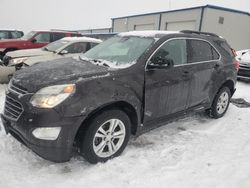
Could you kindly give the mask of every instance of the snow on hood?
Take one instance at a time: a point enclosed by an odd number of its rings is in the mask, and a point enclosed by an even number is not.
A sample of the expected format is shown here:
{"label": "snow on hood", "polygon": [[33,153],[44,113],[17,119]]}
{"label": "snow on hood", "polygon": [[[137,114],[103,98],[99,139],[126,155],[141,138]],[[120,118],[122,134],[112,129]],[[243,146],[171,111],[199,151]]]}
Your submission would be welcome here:
{"label": "snow on hood", "polygon": [[41,48],[37,49],[30,49],[20,50],[9,52],[5,55],[12,57],[11,58],[31,57],[34,56],[39,56],[50,55],[52,52],[42,50]]}
{"label": "snow on hood", "polygon": [[66,81],[69,82],[73,82],[80,78],[89,78],[94,76],[107,75],[109,69],[107,67],[95,65],[89,62],[80,60],[76,60],[75,58],[64,58],[61,59],[40,63],[16,72],[14,76],[14,80],[30,91],[35,91],[41,87],[46,86],[57,83],[62,83]]}

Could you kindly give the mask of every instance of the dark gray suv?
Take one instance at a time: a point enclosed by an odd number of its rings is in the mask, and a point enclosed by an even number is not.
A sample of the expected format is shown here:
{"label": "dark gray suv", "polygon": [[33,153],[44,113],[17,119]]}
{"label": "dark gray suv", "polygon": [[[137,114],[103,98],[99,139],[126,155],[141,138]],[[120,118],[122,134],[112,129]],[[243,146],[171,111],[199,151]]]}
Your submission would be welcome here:
{"label": "dark gray suv", "polygon": [[56,162],[69,161],[73,151],[77,151],[91,163],[102,162],[121,154],[127,144],[131,134],[137,135],[170,121],[189,112],[207,111],[212,118],[220,118],[226,113],[232,96],[235,92],[235,88],[238,65],[231,48],[224,39],[214,34],[191,31],[170,32],[160,31],[147,31],[143,32],[134,32],[122,33],[104,42],[77,58],[67,58],[40,64],[18,71],[9,84],[6,99],[4,111],[1,117],[6,131],[44,158]]}

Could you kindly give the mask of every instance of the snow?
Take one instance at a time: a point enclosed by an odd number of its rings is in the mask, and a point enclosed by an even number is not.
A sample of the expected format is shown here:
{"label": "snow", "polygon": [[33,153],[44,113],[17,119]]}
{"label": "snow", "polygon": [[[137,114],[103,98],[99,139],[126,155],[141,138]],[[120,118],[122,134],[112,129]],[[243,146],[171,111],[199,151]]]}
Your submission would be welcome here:
{"label": "snow", "polygon": [[65,41],[76,42],[86,42],[101,43],[102,41],[103,40],[87,37],[65,37],[59,40]]}
{"label": "snow", "polygon": [[[10,136],[0,132],[0,188],[42,188],[46,187],[53,188],[59,187],[61,188],[72,187],[77,188],[84,187],[89,188],[93,187],[110,188],[167,188],[165,187],[178,188],[250,188],[250,182],[250,108],[239,108],[231,104],[226,116],[217,120],[209,118],[203,114],[192,115],[147,133],[137,138],[132,139],[122,155],[103,164],[91,165],[78,156],[73,157],[70,162],[59,164],[53,163],[42,159]],[[234,98],[243,98],[250,103],[250,84],[239,82],[237,88]],[[4,100],[4,90],[6,86],[0,84],[0,112],[2,111]]]}
{"label": "snow", "polygon": [[162,35],[175,34],[180,32],[176,31],[161,31],[153,30],[150,30],[146,31],[137,31],[123,32],[117,35],[121,37],[131,36],[146,37],[156,37],[156,35]]}
{"label": "snow", "polygon": [[[106,65],[111,69],[124,69],[129,67],[137,63],[135,62],[137,61],[134,61],[126,63],[112,62],[107,60],[101,59],[97,59],[97,61],[91,59],[84,56],[85,55],[82,55],[78,56],[78,58],[80,58],[82,60],[87,61],[100,66],[104,66]],[[76,58],[77,58],[77,57],[73,57]]]}
{"label": "snow", "polygon": [[246,50],[241,50],[236,52],[237,56],[236,58],[239,60],[243,59],[248,61],[249,63],[250,61],[250,49],[244,49]]}

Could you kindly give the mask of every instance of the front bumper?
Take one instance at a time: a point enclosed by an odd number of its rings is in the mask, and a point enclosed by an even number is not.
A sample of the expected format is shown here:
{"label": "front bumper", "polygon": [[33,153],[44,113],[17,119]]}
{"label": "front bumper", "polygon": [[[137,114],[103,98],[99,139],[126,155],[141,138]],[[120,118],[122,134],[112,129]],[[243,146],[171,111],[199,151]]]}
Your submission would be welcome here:
{"label": "front bumper", "polygon": [[[74,139],[78,129],[82,122],[82,117],[64,117],[55,110],[51,109],[32,109],[32,107],[22,102],[22,100],[28,100],[24,98],[18,101],[23,105],[23,110],[18,119],[12,120],[5,111],[6,105],[5,103],[4,113],[0,115],[5,129],[7,133],[9,133],[19,141],[24,144],[44,159],[49,160],[55,162],[65,162],[69,160],[72,155]],[[35,137],[31,132],[38,127],[61,127],[61,132],[56,140],[42,140]],[[15,96],[11,93],[6,94],[13,99]]]}

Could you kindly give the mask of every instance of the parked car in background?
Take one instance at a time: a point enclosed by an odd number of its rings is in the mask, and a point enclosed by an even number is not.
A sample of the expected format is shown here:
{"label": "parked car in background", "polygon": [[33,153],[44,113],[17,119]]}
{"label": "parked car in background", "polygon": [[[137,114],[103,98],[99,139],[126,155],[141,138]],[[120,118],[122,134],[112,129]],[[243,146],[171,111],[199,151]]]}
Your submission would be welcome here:
{"label": "parked car in background", "polygon": [[240,64],[239,68],[238,77],[239,80],[250,81],[250,50],[246,50],[238,52],[237,51],[238,56],[238,60]]}
{"label": "parked car in background", "polygon": [[2,59],[5,54],[10,51],[20,50],[21,49],[25,49],[40,48],[50,43],[65,37],[70,37],[81,36],[81,34],[79,33],[74,32],[58,31],[31,31],[31,32],[25,35],[19,39],[12,39],[4,40],[0,40],[0,59]]}
{"label": "parked car in background", "polygon": [[232,51],[226,40],[214,34],[191,31],[172,32],[162,31],[147,31],[143,32],[134,32],[122,33],[105,41],[77,58],[66,58],[38,64],[19,71],[14,75],[9,84],[3,113],[1,117],[6,131],[44,158],[56,162],[64,162],[70,159],[73,151],[79,151],[82,156],[91,163],[103,162],[120,155],[127,145],[131,134],[137,135],[158,126],[163,125],[189,112],[197,112],[206,110],[209,115],[214,118],[221,118],[226,112],[230,103],[230,99],[235,91],[238,64]]}
{"label": "parked car in background", "polygon": [[5,83],[9,82],[9,80],[13,75],[15,71],[20,70],[24,65],[25,67],[29,66],[46,61],[68,57],[71,57],[87,51],[102,42],[101,40],[87,37],[67,37],[49,44],[44,47],[38,49],[34,49],[20,50],[9,52],[4,56],[2,66],[0,66],[0,83]]}
{"label": "parked car in background", "polygon": [[22,31],[18,30],[1,29],[0,29],[0,40],[7,39],[14,39],[21,38],[24,34]]}
{"label": "parked car in background", "polygon": [[113,37],[119,33],[84,33],[81,35],[88,37],[99,39],[103,41],[104,41],[112,37]]}

